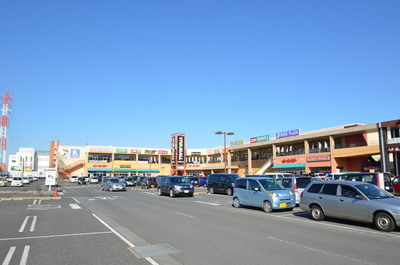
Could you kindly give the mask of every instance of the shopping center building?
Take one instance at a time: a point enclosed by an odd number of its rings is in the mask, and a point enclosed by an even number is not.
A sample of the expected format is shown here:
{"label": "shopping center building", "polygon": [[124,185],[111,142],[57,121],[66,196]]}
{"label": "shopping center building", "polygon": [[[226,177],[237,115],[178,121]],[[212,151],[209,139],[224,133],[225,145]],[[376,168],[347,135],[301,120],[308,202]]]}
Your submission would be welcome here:
{"label": "shopping center building", "polygon": [[386,172],[390,171],[396,175],[400,175],[400,120],[395,120],[365,125],[359,123],[307,132],[297,129],[279,132],[272,136],[268,135],[255,136],[248,140],[239,140],[231,142],[227,146],[198,149],[186,149],[186,134],[177,134],[171,135],[171,149],[105,146],[65,146],[56,141],[50,142],[50,167],[58,168],[59,176],[65,178],[72,175],[81,176],[91,175],[102,176],[161,175],[208,175],[212,173],[236,173],[242,176],[250,174],[262,174],[266,172],[288,172],[296,174],[301,174],[352,171],[379,171]]}

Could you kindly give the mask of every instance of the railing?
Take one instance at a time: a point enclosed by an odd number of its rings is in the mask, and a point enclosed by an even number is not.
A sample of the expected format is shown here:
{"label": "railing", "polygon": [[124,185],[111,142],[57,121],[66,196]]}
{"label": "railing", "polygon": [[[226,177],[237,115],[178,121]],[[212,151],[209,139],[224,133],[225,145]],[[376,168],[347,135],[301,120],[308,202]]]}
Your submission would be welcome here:
{"label": "railing", "polygon": [[84,160],[81,160],[77,161],[67,166],[60,168],[59,167],[59,171],[65,171],[73,168],[80,165],[85,163],[85,161]]}

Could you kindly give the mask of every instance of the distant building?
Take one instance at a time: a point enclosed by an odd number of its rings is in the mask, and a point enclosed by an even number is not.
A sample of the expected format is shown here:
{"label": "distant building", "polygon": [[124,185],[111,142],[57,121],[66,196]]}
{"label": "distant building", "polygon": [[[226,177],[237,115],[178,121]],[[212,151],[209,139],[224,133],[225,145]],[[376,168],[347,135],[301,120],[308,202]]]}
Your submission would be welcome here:
{"label": "distant building", "polygon": [[8,171],[13,175],[22,175],[22,171],[24,176],[33,175],[39,176],[44,176],[44,169],[49,167],[49,151],[37,151],[33,148],[28,148],[24,147],[19,149],[19,151],[14,155],[9,155],[8,167]]}

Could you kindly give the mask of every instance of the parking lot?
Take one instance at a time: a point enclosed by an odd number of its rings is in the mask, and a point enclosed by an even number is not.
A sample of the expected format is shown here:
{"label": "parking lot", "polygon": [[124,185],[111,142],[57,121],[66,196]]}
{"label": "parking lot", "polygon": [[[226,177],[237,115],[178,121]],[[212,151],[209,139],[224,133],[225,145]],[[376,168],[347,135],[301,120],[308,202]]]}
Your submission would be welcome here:
{"label": "parking lot", "polygon": [[4,264],[53,264],[62,259],[62,264],[270,264],[293,264],[293,259],[302,264],[396,264],[397,258],[396,251],[399,246],[400,233],[398,229],[390,233],[377,231],[372,225],[331,219],[321,222],[312,221],[308,214],[297,207],[292,211],[281,211],[266,213],[259,208],[245,207],[237,209],[232,206],[232,197],[218,194],[208,194],[204,188],[196,189],[194,197],[180,197],[158,196],[155,189],[128,188],[127,192],[121,191],[115,192],[101,191],[99,184],[80,185],[62,182],[59,188],[62,192],[61,199],[55,200],[26,199],[21,201],[0,201],[2,213],[0,219],[4,228],[0,233],[0,261]]}

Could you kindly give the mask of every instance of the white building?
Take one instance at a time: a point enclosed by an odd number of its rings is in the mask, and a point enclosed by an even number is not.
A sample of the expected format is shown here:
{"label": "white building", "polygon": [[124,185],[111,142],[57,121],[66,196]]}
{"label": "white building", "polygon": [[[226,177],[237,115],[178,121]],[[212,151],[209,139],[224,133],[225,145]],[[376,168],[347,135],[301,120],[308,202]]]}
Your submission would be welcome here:
{"label": "white building", "polygon": [[36,152],[34,148],[19,148],[19,152],[14,155],[9,155],[8,167],[8,171],[14,176],[18,175],[21,176],[23,171],[24,176],[33,175],[40,176],[44,176],[44,170],[49,167],[49,151],[38,151]]}

